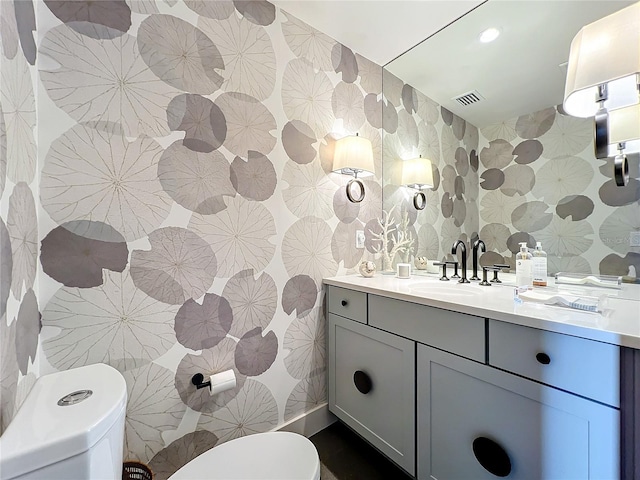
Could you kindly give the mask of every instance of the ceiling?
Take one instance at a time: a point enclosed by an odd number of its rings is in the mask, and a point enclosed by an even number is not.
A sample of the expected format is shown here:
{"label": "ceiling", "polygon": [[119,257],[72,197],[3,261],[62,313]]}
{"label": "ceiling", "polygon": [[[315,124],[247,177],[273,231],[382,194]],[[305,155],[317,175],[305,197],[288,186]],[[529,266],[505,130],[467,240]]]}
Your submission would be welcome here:
{"label": "ceiling", "polygon": [[[562,102],[570,41],[582,26],[632,3],[628,0],[440,0],[272,0],[273,3],[360,54],[381,65],[449,110],[479,127],[533,112]],[[477,90],[484,99],[474,105],[463,107],[453,100],[457,95]],[[478,34],[489,26],[496,26],[503,31],[495,42],[484,44],[478,42]]]}
{"label": "ceiling", "polygon": [[[531,0],[509,1],[490,0],[386,66],[388,70],[457,115],[479,127],[500,122],[562,103],[571,41],[581,27],[633,3],[632,1],[556,0]],[[453,98],[475,89],[484,99],[468,106],[459,105]],[[479,40],[480,33],[490,27],[497,27],[502,33],[494,42],[483,44]]]}
{"label": "ceiling", "polygon": [[355,52],[379,64],[384,65],[434,33],[458,18],[484,0],[419,0],[280,0],[271,0],[274,4],[345,45]]}

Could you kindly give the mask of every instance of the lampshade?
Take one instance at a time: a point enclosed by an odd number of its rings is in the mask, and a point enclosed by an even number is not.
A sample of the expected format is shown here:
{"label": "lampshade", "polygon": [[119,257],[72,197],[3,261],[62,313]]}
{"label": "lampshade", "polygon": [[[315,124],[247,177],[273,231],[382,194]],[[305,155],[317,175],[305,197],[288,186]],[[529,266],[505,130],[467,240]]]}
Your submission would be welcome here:
{"label": "lampshade", "polygon": [[640,152],[640,105],[637,104],[608,112],[608,125],[609,129],[608,140],[608,157],[613,158],[614,170],[614,178],[617,186],[626,186],[629,179],[629,168],[627,160],[627,154],[636,153]]}
{"label": "lampshade", "polygon": [[336,141],[334,150],[333,171],[341,173],[350,174],[358,173],[358,176],[366,176],[374,173],[374,164],[372,146],[370,140],[357,136],[347,136]]}
{"label": "lampshade", "polygon": [[640,72],[640,3],[636,3],[583,27],[574,38],[571,45],[563,106],[565,111],[571,115],[584,118],[594,116],[599,107],[596,99],[599,85],[607,85],[608,98],[604,106],[609,110],[635,104],[639,101],[638,95],[637,76]]}
{"label": "lampshade", "polygon": [[609,136],[608,157],[614,157],[620,153],[619,145],[624,144],[623,152],[628,154],[640,152],[640,104],[614,110],[609,112]]}
{"label": "lampshade", "polygon": [[609,140],[611,144],[615,144],[637,140],[640,140],[640,105],[633,105],[631,106],[609,111]]}
{"label": "lampshade", "polygon": [[433,175],[431,161],[425,158],[419,157],[402,162],[402,185],[413,186],[417,186],[417,188],[432,188],[434,184],[433,179]]}

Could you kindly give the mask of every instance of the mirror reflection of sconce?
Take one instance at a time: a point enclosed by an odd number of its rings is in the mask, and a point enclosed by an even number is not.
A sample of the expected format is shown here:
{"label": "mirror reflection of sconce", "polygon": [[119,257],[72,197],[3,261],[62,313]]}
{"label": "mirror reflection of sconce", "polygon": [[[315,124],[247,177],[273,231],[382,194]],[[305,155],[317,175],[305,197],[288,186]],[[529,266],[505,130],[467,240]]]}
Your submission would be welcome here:
{"label": "mirror reflection of sconce", "polygon": [[640,153],[640,104],[614,110],[609,112],[609,156],[614,158],[614,175],[617,186],[623,186],[627,184],[629,179],[629,169],[626,154]]}
{"label": "mirror reflection of sconce", "polygon": [[[585,118],[594,116],[595,128],[595,156],[599,159],[615,156],[614,166],[616,185],[625,186],[628,180],[628,167],[625,154],[631,152],[630,145],[640,138],[636,105],[640,102],[640,1],[583,27],[574,38],[571,45],[563,106],[565,111],[571,115]],[[626,125],[635,116],[636,125]],[[630,128],[636,132],[630,137]],[[634,106],[631,111],[624,107]]]}
{"label": "mirror reflection of sconce", "polygon": [[418,210],[423,210],[426,206],[427,201],[425,193],[421,190],[434,187],[433,176],[431,161],[421,157],[403,161],[402,164],[402,184],[412,189],[417,190],[414,195],[413,200],[414,207]]}
{"label": "mirror reflection of sconce", "polygon": [[[355,136],[347,136],[336,141],[334,151],[333,168],[333,172],[349,175],[355,177],[347,183],[346,190],[347,199],[354,203],[359,203],[365,198],[365,189],[363,183],[357,178],[374,174],[374,165],[372,145],[369,139],[360,137],[356,134]],[[355,196],[353,190],[356,186],[359,190],[359,195]]]}

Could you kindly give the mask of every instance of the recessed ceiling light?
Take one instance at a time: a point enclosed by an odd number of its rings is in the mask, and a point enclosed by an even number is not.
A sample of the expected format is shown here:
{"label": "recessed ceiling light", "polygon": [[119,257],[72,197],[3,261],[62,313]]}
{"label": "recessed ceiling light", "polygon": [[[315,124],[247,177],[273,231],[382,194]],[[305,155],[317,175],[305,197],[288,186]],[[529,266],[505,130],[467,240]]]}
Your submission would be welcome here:
{"label": "recessed ceiling light", "polygon": [[482,43],[488,43],[493,41],[500,35],[500,31],[498,28],[492,27],[485,30],[480,34],[479,39]]}

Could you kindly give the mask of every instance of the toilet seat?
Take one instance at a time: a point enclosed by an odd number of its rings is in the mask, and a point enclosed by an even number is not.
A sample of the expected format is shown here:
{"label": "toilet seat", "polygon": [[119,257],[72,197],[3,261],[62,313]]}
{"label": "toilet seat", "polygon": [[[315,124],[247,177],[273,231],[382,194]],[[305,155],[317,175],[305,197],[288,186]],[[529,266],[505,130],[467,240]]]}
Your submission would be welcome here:
{"label": "toilet seat", "polygon": [[302,435],[288,432],[268,432],[241,437],[208,450],[185,465],[169,478],[169,480],[320,480],[320,461],[314,445]]}

